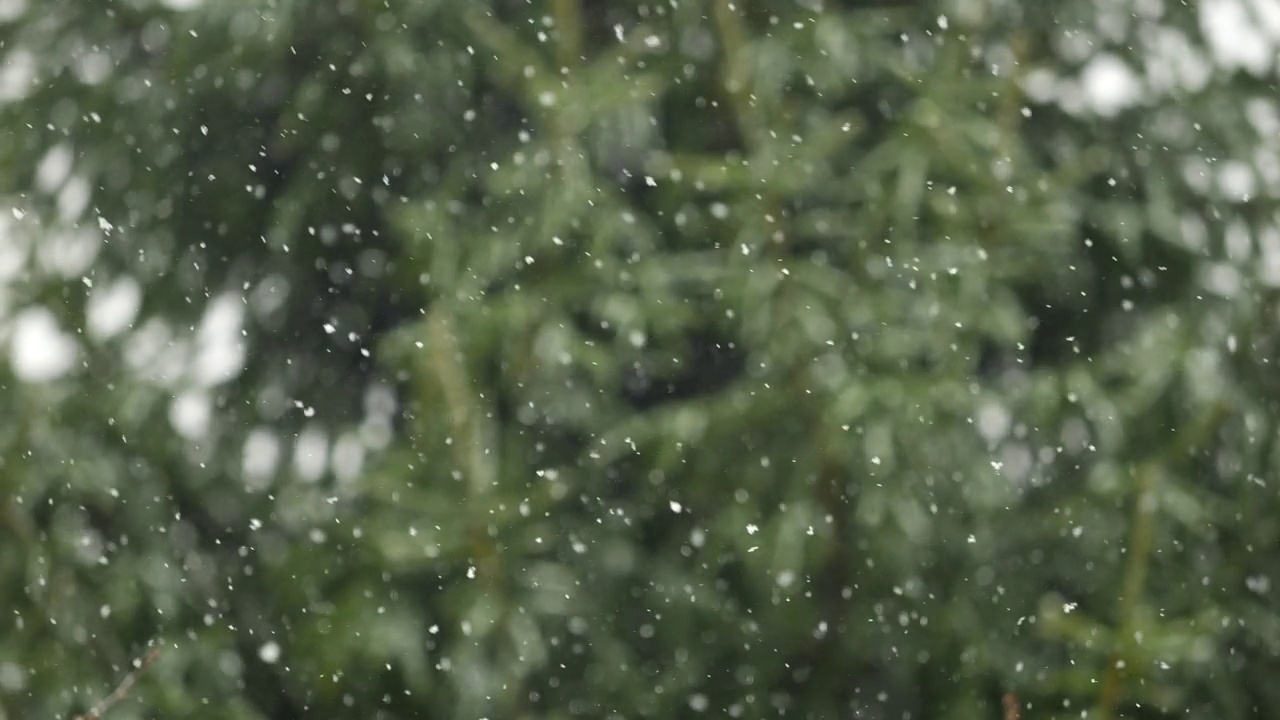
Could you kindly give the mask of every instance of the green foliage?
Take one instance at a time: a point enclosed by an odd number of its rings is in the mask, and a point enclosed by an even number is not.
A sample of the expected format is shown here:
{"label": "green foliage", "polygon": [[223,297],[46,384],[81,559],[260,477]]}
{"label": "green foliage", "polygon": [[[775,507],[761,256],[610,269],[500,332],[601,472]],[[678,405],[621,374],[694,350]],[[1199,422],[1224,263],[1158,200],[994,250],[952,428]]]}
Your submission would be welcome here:
{"label": "green foliage", "polygon": [[[999,717],[1002,693],[1015,690],[1029,718],[1270,717],[1280,705],[1267,680],[1280,644],[1275,598],[1274,381],[1276,110],[1266,73],[1215,54],[1209,11],[1132,0],[1123,13],[1081,0],[1046,7],[991,0],[921,3],[545,2],[209,3],[185,10],[121,0],[92,13],[58,3],[25,5],[0,31],[9,75],[0,74],[5,194],[15,205],[0,266],[0,318],[14,362],[0,379],[0,570],[10,621],[0,627],[0,718],[68,717],[91,706],[151,639],[167,650],[113,717],[330,718],[821,717],[974,719]],[[38,308],[68,332],[77,361],[58,373],[16,359]],[[141,300],[119,328],[96,318],[132,288]]]}

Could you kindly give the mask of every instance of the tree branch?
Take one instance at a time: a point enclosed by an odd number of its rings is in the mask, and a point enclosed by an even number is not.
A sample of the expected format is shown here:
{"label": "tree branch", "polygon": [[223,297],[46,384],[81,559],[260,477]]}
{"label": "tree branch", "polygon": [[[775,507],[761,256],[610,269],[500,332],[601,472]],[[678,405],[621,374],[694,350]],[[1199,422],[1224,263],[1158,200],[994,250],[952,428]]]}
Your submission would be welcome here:
{"label": "tree branch", "polygon": [[101,720],[103,714],[113,706],[126,697],[137,680],[158,657],[161,651],[159,647],[153,647],[137,662],[134,670],[123,679],[113,692],[98,702],[88,713],[76,716],[73,720]]}

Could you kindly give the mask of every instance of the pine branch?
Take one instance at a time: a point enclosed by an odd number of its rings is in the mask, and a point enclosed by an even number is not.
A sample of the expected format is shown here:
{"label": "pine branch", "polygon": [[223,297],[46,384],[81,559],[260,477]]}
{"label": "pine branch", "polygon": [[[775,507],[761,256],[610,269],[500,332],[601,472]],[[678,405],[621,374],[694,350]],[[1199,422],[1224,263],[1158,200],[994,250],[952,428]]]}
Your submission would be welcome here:
{"label": "pine branch", "polygon": [[117,703],[126,697],[138,679],[145,671],[158,657],[161,651],[159,647],[152,647],[136,664],[136,668],[124,678],[111,694],[102,699],[87,713],[75,716],[74,720],[101,720],[104,713]]}

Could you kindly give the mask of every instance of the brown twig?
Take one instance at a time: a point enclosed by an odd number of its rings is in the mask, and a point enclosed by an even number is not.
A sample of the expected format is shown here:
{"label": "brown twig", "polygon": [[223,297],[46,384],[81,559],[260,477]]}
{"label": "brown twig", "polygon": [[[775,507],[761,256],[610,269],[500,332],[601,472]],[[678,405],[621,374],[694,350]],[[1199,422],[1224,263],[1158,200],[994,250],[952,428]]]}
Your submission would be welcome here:
{"label": "brown twig", "polygon": [[111,694],[99,701],[88,713],[76,716],[73,720],[101,720],[103,714],[114,705],[126,697],[138,679],[157,658],[161,651],[159,647],[153,647],[138,661],[137,667],[124,678]]}
{"label": "brown twig", "polygon": [[1004,720],[1019,720],[1019,711],[1017,697],[1012,693],[1008,693],[1003,697]]}

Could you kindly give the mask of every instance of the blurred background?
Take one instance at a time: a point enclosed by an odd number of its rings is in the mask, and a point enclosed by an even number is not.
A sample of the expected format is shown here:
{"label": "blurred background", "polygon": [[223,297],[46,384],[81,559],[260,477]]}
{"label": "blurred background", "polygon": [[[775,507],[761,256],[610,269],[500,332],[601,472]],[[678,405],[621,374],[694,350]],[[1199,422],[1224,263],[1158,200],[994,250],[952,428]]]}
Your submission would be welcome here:
{"label": "blurred background", "polygon": [[152,644],[164,650],[108,720],[834,718],[996,720],[1010,691],[1024,718],[1280,718],[1278,426],[1280,325],[1280,1],[752,0],[0,0],[0,513],[0,719],[71,718],[107,694]]}

